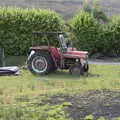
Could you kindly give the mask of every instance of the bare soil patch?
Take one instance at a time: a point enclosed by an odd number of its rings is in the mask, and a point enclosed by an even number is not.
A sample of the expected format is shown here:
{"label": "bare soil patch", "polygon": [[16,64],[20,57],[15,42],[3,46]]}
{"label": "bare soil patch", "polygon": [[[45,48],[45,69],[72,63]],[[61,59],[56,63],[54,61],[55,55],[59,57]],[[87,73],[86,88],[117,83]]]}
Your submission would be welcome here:
{"label": "bare soil patch", "polygon": [[92,90],[87,92],[80,94],[82,93],[79,93],[71,95],[67,95],[61,94],[52,96],[49,100],[44,101],[45,104],[48,103],[52,105],[56,105],[60,104],[64,102],[67,102],[72,103],[65,107],[65,109],[66,113],[70,115],[68,116],[74,120],[82,120],[85,116],[92,115],[93,115],[94,119],[95,120],[96,120],[101,117],[103,117],[109,120],[112,120],[113,118],[120,117],[120,92],[118,91],[104,90],[98,91],[100,90]]}

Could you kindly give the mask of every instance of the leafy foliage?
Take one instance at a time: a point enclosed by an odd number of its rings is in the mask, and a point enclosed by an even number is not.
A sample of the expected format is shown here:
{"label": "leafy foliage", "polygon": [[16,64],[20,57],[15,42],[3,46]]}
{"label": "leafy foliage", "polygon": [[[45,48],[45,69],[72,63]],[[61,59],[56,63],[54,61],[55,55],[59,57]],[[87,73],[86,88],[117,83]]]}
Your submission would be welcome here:
{"label": "leafy foliage", "polygon": [[103,33],[104,47],[104,52],[107,53],[111,53],[117,56],[118,55],[120,54],[120,17],[113,17],[110,22],[106,25],[105,25],[103,29]]}
{"label": "leafy foliage", "polygon": [[[0,8],[0,43],[1,47],[5,48],[5,52],[10,55],[20,55],[25,54],[32,43],[33,38],[32,31],[60,31],[62,28],[62,21],[58,14],[52,11],[36,9],[29,9],[13,8],[10,7],[6,8]],[[56,43],[56,40],[55,42],[54,39],[49,42]],[[40,43],[42,42],[42,38],[39,42]],[[38,39],[37,37],[36,40]]]}
{"label": "leafy foliage", "polygon": [[48,104],[42,106],[38,105],[41,103],[33,103],[36,102],[37,101],[34,101],[34,102],[20,102],[19,104],[9,105],[1,105],[0,108],[0,118],[4,120],[34,120],[32,119],[37,120],[68,120],[67,116],[63,110],[65,108],[62,104],[58,105],[52,105],[52,106]]}
{"label": "leafy foliage", "polygon": [[81,11],[78,15],[74,17],[72,21],[72,25],[74,30],[74,33],[77,39],[77,40],[76,44],[77,48],[81,48],[83,50],[88,50],[91,54],[96,53],[100,53],[110,56],[108,55],[117,56],[120,54],[120,17],[113,17],[108,23],[104,24],[99,23],[94,17],[95,16],[91,13],[85,12],[86,11]]}
{"label": "leafy foliage", "polygon": [[97,22],[94,18],[93,15],[88,13],[84,11],[82,11],[73,19],[72,24],[74,28],[74,32],[76,37],[77,37],[77,45],[76,43],[77,48],[79,48],[83,50],[87,50],[91,52],[97,52],[100,46],[99,39],[100,28],[98,23]]}
{"label": "leafy foliage", "polygon": [[100,1],[98,0],[94,0],[89,3],[84,3],[84,8],[83,6],[84,11],[89,12],[87,13],[92,13],[93,15],[98,21],[103,22],[107,22],[108,20],[108,18],[104,11],[100,8]]}

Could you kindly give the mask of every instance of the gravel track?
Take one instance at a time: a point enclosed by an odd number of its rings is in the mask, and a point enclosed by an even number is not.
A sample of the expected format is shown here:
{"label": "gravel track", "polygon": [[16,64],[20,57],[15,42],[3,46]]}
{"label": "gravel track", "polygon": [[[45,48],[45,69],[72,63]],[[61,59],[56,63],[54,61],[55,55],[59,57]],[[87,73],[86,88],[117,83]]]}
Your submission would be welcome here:
{"label": "gravel track", "polygon": [[104,65],[120,65],[120,62],[117,61],[117,62],[109,60],[89,60],[89,64]]}

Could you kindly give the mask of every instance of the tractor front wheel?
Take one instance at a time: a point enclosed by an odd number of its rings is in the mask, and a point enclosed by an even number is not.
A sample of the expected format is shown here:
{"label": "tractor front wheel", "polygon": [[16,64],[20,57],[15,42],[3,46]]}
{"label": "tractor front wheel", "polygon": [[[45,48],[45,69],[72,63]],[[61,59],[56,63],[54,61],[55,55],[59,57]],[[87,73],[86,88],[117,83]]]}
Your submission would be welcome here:
{"label": "tractor front wheel", "polygon": [[89,68],[89,65],[87,63],[85,66],[84,64],[83,70],[84,68],[84,72],[88,72]]}
{"label": "tractor front wheel", "polygon": [[82,66],[80,64],[76,63],[77,64],[73,64],[69,69],[70,74],[75,75],[83,75],[84,74],[84,70]]}
{"label": "tractor front wheel", "polygon": [[44,53],[42,52],[38,53],[35,53],[35,54],[31,56],[30,60],[28,62],[28,67],[29,69],[33,74],[40,75],[48,74],[51,70],[52,68],[53,62],[52,58],[49,53],[45,52]]}

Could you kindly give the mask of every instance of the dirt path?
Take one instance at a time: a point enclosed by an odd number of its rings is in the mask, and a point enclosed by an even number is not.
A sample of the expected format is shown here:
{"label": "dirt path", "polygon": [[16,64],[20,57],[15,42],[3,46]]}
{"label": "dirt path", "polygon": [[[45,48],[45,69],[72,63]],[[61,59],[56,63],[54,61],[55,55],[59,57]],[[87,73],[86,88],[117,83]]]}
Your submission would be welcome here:
{"label": "dirt path", "polygon": [[68,112],[71,118],[73,118],[73,120],[83,119],[86,116],[91,115],[95,118],[93,119],[96,120],[101,117],[103,117],[107,119],[108,120],[112,120],[113,118],[120,117],[120,92],[108,91],[91,91],[86,94],[82,95],[75,95],[70,98],[72,99],[68,99],[72,104],[72,106],[67,108],[67,112]]}
{"label": "dirt path", "polygon": [[[65,108],[65,112],[70,116],[68,117],[73,119],[71,120],[83,120],[86,116],[91,115],[94,117],[94,120],[97,120],[101,117],[103,117],[107,120],[113,120],[115,118],[120,117],[120,92],[118,91],[102,90],[103,91],[96,90],[92,91],[91,91],[80,94],[79,93],[71,95],[66,95],[62,94],[56,95],[51,97],[49,101],[46,102],[48,102],[52,105],[62,104],[60,103],[64,102],[68,102],[71,104]],[[59,101],[62,99],[64,101]]]}

